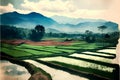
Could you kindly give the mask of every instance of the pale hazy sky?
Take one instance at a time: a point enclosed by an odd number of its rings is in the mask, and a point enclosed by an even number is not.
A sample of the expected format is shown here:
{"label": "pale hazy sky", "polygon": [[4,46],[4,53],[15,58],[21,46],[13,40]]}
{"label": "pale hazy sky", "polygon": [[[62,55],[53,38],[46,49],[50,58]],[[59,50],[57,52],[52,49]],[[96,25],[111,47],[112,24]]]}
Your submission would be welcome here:
{"label": "pale hazy sky", "polygon": [[0,13],[11,12],[16,11],[20,13],[26,14],[27,13],[33,12],[37,12],[49,17],[55,15],[65,16],[69,17],[78,18],[86,18],[105,19],[105,20],[117,22],[119,25],[120,23],[120,0],[0,0],[1,2],[0,9]]}

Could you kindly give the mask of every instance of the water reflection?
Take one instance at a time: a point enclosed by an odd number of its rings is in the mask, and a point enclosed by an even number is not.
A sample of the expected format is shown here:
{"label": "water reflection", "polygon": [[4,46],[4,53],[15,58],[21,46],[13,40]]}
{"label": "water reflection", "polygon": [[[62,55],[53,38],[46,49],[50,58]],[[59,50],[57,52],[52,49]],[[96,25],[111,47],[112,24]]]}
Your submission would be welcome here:
{"label": "water reflection", "polygon": [[0,68],[0,72],[1,76],[0,74],[0,80],[28,80],[31,75],[29,73],[24,67],[8,62],[10,61],[0,60],[0,66],[1,64]]}

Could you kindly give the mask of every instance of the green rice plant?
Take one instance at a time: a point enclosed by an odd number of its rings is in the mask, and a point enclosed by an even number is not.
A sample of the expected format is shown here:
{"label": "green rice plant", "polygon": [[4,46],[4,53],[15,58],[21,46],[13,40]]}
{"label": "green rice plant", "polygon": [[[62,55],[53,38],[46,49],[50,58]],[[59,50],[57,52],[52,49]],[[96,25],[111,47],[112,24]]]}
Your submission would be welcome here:
{"label": "green rice plant", "polygon": [[25,52],[21,50],[22,51],[18,50],[12,49],[2,47],[1,50],[3,52],[14,57],[20,57],[27,56],[31,56],[33,54],[26,52]]}
{"label": "green rice plant", "polygon": [[48,52],[57,53],[70,53],[75,52],[75,50],[71,50],[63,49],[59,49],[58,46],[35,46],[23,44],[24,45],[18,46],[20,48],[33,49],[44,51]]}
{"label": "green rice plant", "polygon": [[[103,71],[96,69],[95,69],[88,67],[83,67],[75,65],[62,62],[54,61],[48,61],[51,63],[56,64],[60,66],[64,66],[64,67],[74,70],[82,72],[81,71],[84,73],[84,72],[89,74],[98,75],[102,77],[107,77],[105,78],[112,79],[113,80],[114,78],[114,74],[111,72]],[[93,65],[92,67],[94,67]],[[81,65],[82,65],[82,64],[81,63]],[[69,66],[69,67],[68,68],[68,66]]]}
{"label": "green rice plant", "polygon": [[43,51],[39,51],[28,49],[21,49],[24,51],[32,53],[34,55],[49,55],[54,53],[52,53]]}
{"label": "green rice plant", "polygon": [[71,58],[58,56],[59,57],[55,57],[43,58],[39,58],[40,60],[47,61],[53,61],[62,62],[68,64],[76,65],[76,66],[89,68],[96,69],[103,71],[112,72],[113,70],[113,68],[102,65],[99,65],[95,63],[85,61],[81,60],[79,60]]}
{"label": "green rice plant", "polygon": [[85,44],[83,45],[88,44],[86,41],[74,41],[76,42],[71,43],[71,45],[78,46],[78,45],[82,45]]}

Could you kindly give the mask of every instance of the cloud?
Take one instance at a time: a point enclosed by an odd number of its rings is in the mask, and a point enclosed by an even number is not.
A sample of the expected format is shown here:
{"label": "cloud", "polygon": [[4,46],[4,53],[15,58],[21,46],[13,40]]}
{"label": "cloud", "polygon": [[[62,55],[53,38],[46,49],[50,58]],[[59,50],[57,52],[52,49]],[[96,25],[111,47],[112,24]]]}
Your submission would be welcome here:
{"label": "cloud", "polygon": [[9,3],[7,6],[0,6],[0,13],[13,12],[14,10],[13,5]]}
{"label": "cloud", "polygon": [[39,2],[41,0],[28,0],[31,2]]}
{"label": "cloud", "polygon": [[29,13],[30,11],[31,10],[27,10],[15,9],[14,6],[10,3],[6,6],[0,6],[0,14],[10,12],[16,11],[24,14],[25,13]]}
{"label": "cloud", "polygon": [[21,4],[25,3],[24,2],[24,0],[0,0],[2,6],[7,6],[8,4],[12,4],[14,8],[18,9],[22,9]]}
{"label": "cloud", "polygon": [[10,3],[13,4],[15,2],[12,0],[0,0],[2,6],[6,6]]}
{"label": "cloud", "polygon": [[108,8],[110,4],[111,0],[107,1],[109,0],[91,0],[93,1],[89,0],[75,0],[77,1],[73,0],[39,0],[39,2],[33,2],[32,0],[32,2],[29,0],[24,0],[24,4],[22,4],[20,5],[24,8],[23,9],[31,11],[35,11],[40,13],[44,13],[46,15],[51,16],[55,14],[58,15],[63,15],[67,16],[66,15],[70,16],[74,16],[74,14],[77,15],[75,14],[80,15],[85,14],[89,16],[91,13],[91,15],[95,15],[96,17],[96,14],[100,12],[100,13]]}
{"label": "cloud", "polygon": [[49,15],[47,16],[54,14],[58,14],[65,13],[67,12],[65,11],[70,12],[75,10],[73,6],[67,1],[63,2],[62,0],[53,0],[55,1],[51,0],[53,1],[49,0],[40,0],[40,1],[36,3],[37,2],[31,2],[28,0],[24,0],[24,4],[21,4],[21,5],[25,11],[26,10],[33,11],[45,14],[46,16],[49,12]]}
{"label": "cloud", "polygon": [[5,5],[9,3],[13,5],[14,9],[21,11],[20,10],[23,12],[22,10],[26,10],[30,12],[32,11],[46,13],[60,14],[64,14],[68,13],[71,14],[76,12],[85,13],[86,13],[85,10],[90,12],[90,10],[96,10],[94,9],[98,10],[96,9],[102,9],[107,8],[104,6],[107,6],[107,2],[106,4],[105,0],[91,0],[93,1],[89,0],[75,0],[77,1],[73,0],[20,0],[20,2],[17,1],[19,0],[9,0],[9,1],[7,0],[8,2],[5,1],[5,2],[1,4]]}
{"label": "cloud", "polygon": [[78,0],[74,1],[76,0],[71,0],[71,3],[75,6],[80,9],[86,9],[93,10],[104,9],[108,8],[110,3],[111,3],[111,0]]}

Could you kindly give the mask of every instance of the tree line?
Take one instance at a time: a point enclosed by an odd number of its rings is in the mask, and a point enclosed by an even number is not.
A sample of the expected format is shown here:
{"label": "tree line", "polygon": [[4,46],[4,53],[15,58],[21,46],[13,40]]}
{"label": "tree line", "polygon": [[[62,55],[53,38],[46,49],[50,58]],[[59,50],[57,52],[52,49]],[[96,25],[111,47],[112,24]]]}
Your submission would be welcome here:
{"label": "tree line", "polygon": [[36,25],[34,29],[29,29],[21,28],[17,28],[14,26],[4,25],[0,25],[1,37],[0,38],[3,39],[28,39],[34,41],[40,41],[44,35],[45,31],[45,28],[41,25]]}
{"label": "tree line", "polygon": [[108,28],[105,26],[99,26],[98,29],[102,32],[100,33],[95,33],[91,31],[87,30],[83,33],[77,33],[79,34],[71,33],[73,34],[65,33],[56,33],[48,32],[50,33],[45,33],[45,29],[44,26],[40,25],[36,25],[34,29],[16,28],[18,27],[7,25],[0,25],[1,37],[1,39],[28,39],[34,41],[39,41],[44,37],[42,36],[49,38],[65,38],[64,42],[65,41],[78,40],[83,40],[89,43],[100,42],[106,43],[110,43],[117,44],[118,42],[119,36],[119,32],[103,33],[104,30]]}

